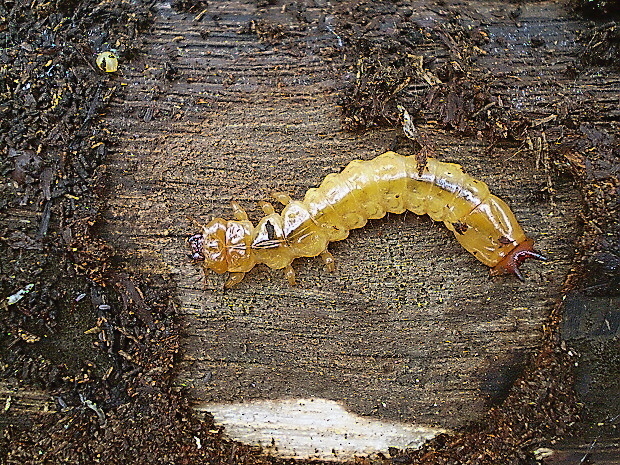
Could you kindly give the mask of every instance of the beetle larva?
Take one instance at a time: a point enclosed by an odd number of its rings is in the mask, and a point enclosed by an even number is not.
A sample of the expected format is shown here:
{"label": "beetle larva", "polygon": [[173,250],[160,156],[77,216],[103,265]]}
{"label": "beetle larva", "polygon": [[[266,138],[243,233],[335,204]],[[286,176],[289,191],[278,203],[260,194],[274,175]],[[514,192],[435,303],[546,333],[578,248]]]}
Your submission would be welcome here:
{"label": "beetle larva", "polygon": [[318,188],[309,189],[303,201],[293,201],[285,193],[274,193],[273,198],[285,205],[281,214],[276,213],[272,205],[263,201],[261,205],[266,215],[253,227],[246,213],[235,201],[232,205],[235,219],[230,221],[217,217],[202,227],[202,232],[188,238],[194,260],[203,262],[203,266],[218,273],[231,272],[225,287],[235,286],[257,264],[264,264],[273,269],[283,269],[290,283],[294,284],[295,276],[291,263],[295,258],[321,255],[329,271],[334,271],[334,258],[327,250],[328,243],[345,239],[351,229],[363,227],[369,219],[382,218],[387,212],[400,214],[408,210],[420,215],[427,214],[435,221],[441,221],[453,232],[461,245],[483,263],[491,267],[491,276],[512,273],[523,280],[519,267],[527,258],[546,259],[533,248],[534,240],[527,238],[507,204],[490,192],[486,184],[464,173],[459,165],[428,158],[424,166],[420,166],[414,156],[403,156],[394,152],[387,152],[369,161],[353,160],[341,173],[328,175]]}

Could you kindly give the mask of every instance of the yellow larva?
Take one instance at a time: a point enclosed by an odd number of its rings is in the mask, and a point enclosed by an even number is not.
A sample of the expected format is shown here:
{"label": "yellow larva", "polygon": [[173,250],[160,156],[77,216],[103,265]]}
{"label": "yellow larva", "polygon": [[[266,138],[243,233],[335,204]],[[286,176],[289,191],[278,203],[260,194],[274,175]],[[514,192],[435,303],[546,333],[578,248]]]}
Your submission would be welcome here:
{"label": "yellow larva", "polygon": [[118,71],[118,60],[115,54],[109,51],[105,51],[98,54],[96,58],[96,63],[100,70],[110,73]]}
{"label": "yellow larva", "polygon": [[334,270],[334,259],[327,249],[329,243],[345,239],[351,229],[363,227],[369,219],[382,218],[387,212],[400,214],[408,210],[420,215],[427,214],[435,221],[441,221],[453,232],[461,245],[483,263],[491,267],[491,275],[513,273],[523,280],[518,267],[527,258],[545,259],[533,249],[533,240],[527,238],[512,212],[505,202],[490,193],[486,184],[464,173],[459,165],[428,158],[422,169],[414,156],[405,157],[394,152],[387,152],[369,161],[353,160],[341,173],[328,175],[318,188],[308,189],[303,201],[292,201],[288,195],[281,193],[272,194],[275,199],[285,205],[281,214],[276,213],[270,203],[261,204],[266,216],[255,226],[249,221],[246,212],[233,201],[234,220],[214,219],[202,227],[202,232],[188,238],[194,260],[203,262],[203,266],[218,273],[231,272],[225,287],[236,285],[256,264],[264,264],[274,269],[283,269],[290,283],[294,284],[295,276],[291,263],[295,258],[321,256],[330,272]]}

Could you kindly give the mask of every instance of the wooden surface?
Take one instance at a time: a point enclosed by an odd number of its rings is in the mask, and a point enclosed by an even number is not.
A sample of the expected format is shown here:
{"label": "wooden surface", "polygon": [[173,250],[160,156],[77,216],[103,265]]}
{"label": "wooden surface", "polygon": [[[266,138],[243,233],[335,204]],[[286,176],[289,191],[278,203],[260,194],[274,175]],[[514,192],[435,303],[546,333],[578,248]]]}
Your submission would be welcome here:
{"label": "wooden surface", "polygon": [[49,393],[32,387],[28,388],[19,387],[17,383],[1,382],[0,387],[0,425],[3,428],[9,425],[29,425],[33,419],[43,413],[54,411],[56,405]]}
{"label": "wooden surface", "polygon": [[[229,201],[240,201],[255,222],[261,215],[253,206],[272,190],[285,190],[299,200],[305,191],[355,158],[369,159],[389,149],[398,133],[397,129],[354,134],[341,131],[337,96],[347,69],[321,52],[338,46],[337,37],[319,24],[329,9],[307,8],[310,27],[302,31],[293,15],[276,6],[260,12],[248,2],[211,1],[207,13],[200,21],[162,6],[144,57],[122,67],[117,80],[125,93],[114,101],[106,122],[119,137],[118,146],[106,164],[110,182],[109,207],[103,232],[128,268],[147,273],[168,273],[176,285],[185,330],[177,384],[190,387],[195,402],[312,397],[341,401],[353,413],[452,428],[481,415],[507,389],[528,357],[536,353],[546,315],[558,297],[572,258],[579,198],[568,180],[553,175],[555,207],[536,195],[546,184],[550,172],[537,164],[533,154],[510,147],[489,149],[488,142],[443,132],[430,122],[422,127],[437,146],[437,158],[461,164],[467,172],[488,183],[492,191],[510,204],[526,230],[550,260],[548,264],[528,263],[523,267],[526,283],[510,278],[489,279],[487,269],[462,249],[444,226],[410,213],[376,220],[330,247],[336,259],[337,273],[327,273],[318,259],[301,259],[294,262],[299,284],[291,288],[279,272],[258,267],[235,289],[223,291],[223,276],[209,276],[205,286],[202,271],[190,263],[183,240],[195,230],[187,216],[206,222],[211,215],[230,217]],[[500,91],[513,104],[544,117],[557,111],[552,100],[560,97],[549,81],[558,79],[567,59],[560,48],[574,39],[571,22],[557,23],[560,8],[553,2],[525,5],[519,24],[499,4],[478,4],[494,34],[510,37],[511,43],[483,59],[480,64],[508,73],[516,66],[518,71]],[[290,31],[282,44],[262,44],[254,34],[239,34],[254,19],[268,19]],[[541,50],[522,50],[531,30],[546,31],[561,51],[552,56]],[[416,3],[413,18],[440,22],[438,14]],[[426,48],[419,53],[435,53],[438,59],[447,59],[446,50]]]}

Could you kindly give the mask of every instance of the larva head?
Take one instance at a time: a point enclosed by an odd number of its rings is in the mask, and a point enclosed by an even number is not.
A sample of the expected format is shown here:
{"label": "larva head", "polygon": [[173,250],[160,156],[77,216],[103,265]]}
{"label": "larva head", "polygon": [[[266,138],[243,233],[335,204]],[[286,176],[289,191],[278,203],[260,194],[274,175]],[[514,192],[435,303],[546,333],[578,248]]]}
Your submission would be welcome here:
{"label": "larva head", "polygon": [[518,267],[527,259],[531,259],[546,260],[546,258],[533,248],[534,241],[528,238],[515,247],[495,266],[490,271],[491,276],[496,276],[504,274],[515,274],[521,281],[525,281]]}
{"label": "larva head", "polygon": [[188,244],[192,251],[191,257],[195,261],[204,261],[203,266],[212,270],[218,273],[223,273],[228,271],[227,255],[226,250],[226,231],[227,225],[226,221],[220,218],[216,218],[203,227],[202,233],[191,236],[188,240]]}

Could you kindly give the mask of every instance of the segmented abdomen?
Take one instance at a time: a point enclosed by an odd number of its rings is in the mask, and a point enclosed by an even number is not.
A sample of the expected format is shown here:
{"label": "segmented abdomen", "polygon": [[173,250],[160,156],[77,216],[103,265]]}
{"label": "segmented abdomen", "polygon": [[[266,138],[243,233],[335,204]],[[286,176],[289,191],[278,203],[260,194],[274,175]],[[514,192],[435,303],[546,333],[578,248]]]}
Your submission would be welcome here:
{"label": "segmented abdomen", "polygon": [[405,157],[393,152],[388,152],[370,161],[352,161],[341,173],[328,175],[319,187],[308,191],[303,202],[316,222],[324,226],[329,242],[346,238],[349,230],[364,226],[368,219],[382,218],[387,212],[400,213],[408,210],[420,215],[427,214],[435,221],[443,221],[449,229],[453,231],[463,246],[485,264],[493,267],[516,245],[526,237],[506,203],[490,193],[486,184],[464,173],[459,165],[441,162],[430,157],[421,171],[415,157]]}

